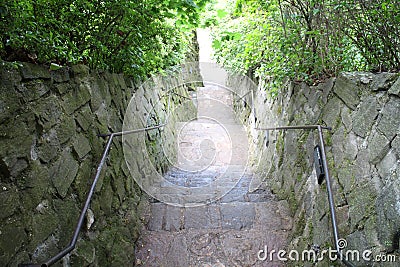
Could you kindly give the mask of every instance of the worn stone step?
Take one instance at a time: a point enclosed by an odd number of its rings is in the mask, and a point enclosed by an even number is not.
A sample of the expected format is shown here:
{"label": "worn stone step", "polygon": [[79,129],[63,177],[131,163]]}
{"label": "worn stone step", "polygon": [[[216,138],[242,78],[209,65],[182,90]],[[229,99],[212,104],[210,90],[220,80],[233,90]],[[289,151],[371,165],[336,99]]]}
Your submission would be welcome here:
{"label": "worn stone step", "polygon": [[272,231],[267,233],[261,234],[256,230],[247,231],[229,230],[222,232],[215,230],[202,230],[190,229],[174,234],[165,231],[155,232],[150,232],[143,236],[138,246],[135,254],[136,258],[136,266],[161,267],[183,266],[188,267],[227,267],[236,266],[240,267],[244,266],[261,267],[276,267],[285,266],[282,262],[278,261],[275,254],[272,261],[268,260],[262,261],[257,256],[260,250],[264,250],[266,247],[278,250],[285,247],[284,237],[286,239],[287,233],[276,232]]}
{"label": "worn stone step", "polygon": [[275,258],[270,261],[260,261],[257,257],[258,252],[266,246],[278,250],[284,247],[288,233],[292,226],[287,201],[277,201],[268,189],[262,188],[248,192],[254,174],[247,168],[248,160],[248,138],[245,129],[236,118],[232,108],[232,94],[219,86],[208,85],[197,90],[197,98],[198,118],[188,122],[178,122],[176,126],[178,150],[175,166],[170,169],[156,187],[157,195],[163,202],[152,201],[149,211],[148,222],[141,236],[139,245],[136,250],[137,266],[163,266],[167,267],[178,266],[200,267],[261,266],[283,266]]}
{"label": "worn stone step", "polygon": [[291,228],[290,220],[287,216],[288,211],[287,208],[283,208],[279,201],[271,201],[268,203],[256,202],[258,203],[249,202],[217,203],[193,207],[179,207],[161,203],[152,203],[149,221],[146,228],[151,231],[158,231],[160,230],[173,232],[185,229],[233,229],[238,230],[251,229],[256,225],[259,227],[272,230],[283,230]]}
{"label": "worn stone step", "polygon": [[271,201],[267,203],[236,203],[214,204],[191,208],[175,207],[160,203],[151,204],[152,215],[146,232],[142,235],[136,250],[137,266],[209,266],[204,264],[223,264],[218,266],[284,266],[275,258],[271,261],[263,261],[257,258],[257,253],[266,247],[277,250],[284,248],[287,236],[292,227],[292,221],[289,215],[289,209],[286,201]]}

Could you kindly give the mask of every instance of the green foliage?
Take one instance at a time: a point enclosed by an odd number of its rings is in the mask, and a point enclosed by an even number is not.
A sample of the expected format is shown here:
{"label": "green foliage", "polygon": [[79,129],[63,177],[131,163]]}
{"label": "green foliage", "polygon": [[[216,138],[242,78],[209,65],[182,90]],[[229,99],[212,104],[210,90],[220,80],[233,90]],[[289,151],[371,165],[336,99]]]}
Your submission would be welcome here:
{"label": "green foliage", "polygon": [[142,76],[166,67],[180,63],[183,59],[188,48],[188,44],[192,37],[192,31],[199,21],[199,14],[208,0],[143,0],[139,1],[121,0],[94,1],[90,0],[5,0],[0,6],[0,19],[1,40],[0,49],[2,58],[6,60],[28,60],[40,63],[48,63],[53,62],[58,64],[75,63],[87,63],[93,68],[100,68],[118,72],[123,72],[135,76]]}
{"label": "green foliage", "polygon": [[342,71],[367,70],[400,70],[400,6],[389,0],[363,0],[359,1],[341,0],[232,0],[226,6],[229,14],[224,16],[217,16],[219,19],[214,28],[214,46],[216,59],[226,67],[236,72],[245,73],[264,79],[271,80],[269,84],[271,93],[276,93],[280,86],[287,78],[310,83],[315,83],[327,77],[333,76]]}
{"label": "green foliage", "polygon": [[337,2],[337,9],[341,9],[341,15],[344,34],[351,39],[352,43],[356,45],[370,66],[376,69],[382,70],[400,70],[400,6],[397,1],[389,0],[383,0],[369,1],[365,0],[356,2],[350,0]]}

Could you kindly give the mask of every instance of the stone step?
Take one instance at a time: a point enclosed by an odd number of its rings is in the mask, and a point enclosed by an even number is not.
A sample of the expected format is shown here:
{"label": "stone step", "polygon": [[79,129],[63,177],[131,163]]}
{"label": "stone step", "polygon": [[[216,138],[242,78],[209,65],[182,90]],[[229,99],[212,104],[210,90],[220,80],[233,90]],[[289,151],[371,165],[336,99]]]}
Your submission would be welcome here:
{"label": "stone step", "polygon": [[232,109],[232,93],[218,86],[208,85],[204,88],[197,88],[197,98],[198,118],[188,122],[180,122],[176,124],[178,152],[176,162],[164,176],[165,180],[159,182],[155,192],[160,202],[154,200],[150,205],[147,222],[136,250],[137,266],[158,266],[218,267],[239,266],[282,266],[275,258],[268,262],[260,261],[257,257],[258,251],[267,247],[278,250],[284,248],[286,239],[292,224],[287,203],[283,201],[277,201],[269,190],[262,188],[248,192],[253,176],[252,172],[247,168],[249,144],[246,130],[239,122]]}
{"label": "stone step", "polygon": [[240,267],[281,267],[285,266],[283,262],[278,260],[275,253],[271,259],[261,260],[258,257],[259,250],[263,250],[267,247],[269,252],[273,249],[277,251],[285,248],[285,238],[287,238],[287,232],[277,231],[278,232],[271,231],[262,236],[257,230],[251,230],[246,232],[235,230],[227,230],[223,232],[216,230],[187,230],[174,234],[165,231],[153,232],[149,232],[142,236],[135,253],[136,261],[135,266],[158,267],[172,267],[176,266],[195,267],[229,267],[233,266]]}
{"label": "stone step", "polygon": [[151,207],[151,214],[147,230],[142,235],[136,250],[137,266],[197,266],[201,267],[208,266],[284,266],[276,259],[264,261],[257,258],[258,252],[266,247],[277,250],[284,248],[286,239],[292,227],[292,221],[285,201],[271,201],[267,203],[230,203],[205,205],[200,207],[186,208],[175,207],[160,203],[153,203]]}
{"label": "stone step", "polygon": [[189,171],[183,170],[176,168],[170,169],[164,176],[166,182],[160,187],[167,186],[171,184],[182,186],[191,187],[198,187],[205,186],[215,181],[219,185],[227,185],[225,184],[233,185],[236,183],[240,183],[241,186],[248,186],[252,178],[251,174],[246,173],[242,168],[236,168],[232,166],[226,167],[217,167],[213,166],[201,171]]}
{"label": "stone step", "polygon": [[180,204],[184,206],[196,206],[209,203],[258,202],[267,202],[275,199],[270,191],[266,189],[259,189],[253,192],[249,192],[249,188],[253,175],[247,171],[243,171],[244,167],[240,165],[235,166],[230,166],[230,169],[224,174],[217,173],[218,168],[212,168],[197,172],[191,172],[175,168],[170,169],[164,176],[165,180],[159,186],[159,195],[163,201],[170,203]]}
{"label": "stone step", "polygon": [[286,230],[291,227],[291,220],[288,213],[285,202],[273,201],[267,202],[239,202],[211,204],[194,207],[179,207],[161,203],[152,203],[149,221],[146,227],[148,231],[164,231],[175,232],[187,229],[216,229],[225,230],[229,229],[240,230],[247,230],[255,228],[261,228],[265,230]]}

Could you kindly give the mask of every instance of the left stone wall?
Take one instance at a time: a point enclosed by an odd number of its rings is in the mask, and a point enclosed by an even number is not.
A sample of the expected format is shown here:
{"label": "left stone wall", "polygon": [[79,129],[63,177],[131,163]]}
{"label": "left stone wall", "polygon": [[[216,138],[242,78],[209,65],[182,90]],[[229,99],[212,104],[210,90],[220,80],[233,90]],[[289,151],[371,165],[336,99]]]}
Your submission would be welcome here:
{"label": "left stone wall", "polygon": [[[141,96],[134,101],[140,103],[135,111],[138,117],[145,118],[150,107],[160,117],[165,116],[166,107],[159,100],[163,90],[168,87],[168,80],[156,80],[160,84],[154,88],[137,87],[132,80],[122,75],[99,71],[90,71],[84,64],[52,71],[45,67],[24,63],[15,65],[0,64],[0,244],[0,266],[16,266],[20,263],[40,263],[50,258],[68,245],[104,148],[106,140],[97,136],[100,133],[117,132],[122,130],[125,111],[132,97]],[[134,245],[139,235],[142,223],[141,211],[146,209],[148,199],[134,181],[124,159],[121,140],[117,139],[113,142],[106,166],[101,176],[76,248],[71,254],[63,259],[65,266],[124,266],[134,261]],[[153,154],[158,169],[165,169],[166,160]],[[180,94],[187,95],[186,84],[174,89]],[[144,119],[138,121],[137,128],[146,127]],[[159,138],[169,138],[153,132],[151,136]],[[179,96],[173,96],[172,101],[177,102]],[[54,266],[62,266],[61,261]]]}

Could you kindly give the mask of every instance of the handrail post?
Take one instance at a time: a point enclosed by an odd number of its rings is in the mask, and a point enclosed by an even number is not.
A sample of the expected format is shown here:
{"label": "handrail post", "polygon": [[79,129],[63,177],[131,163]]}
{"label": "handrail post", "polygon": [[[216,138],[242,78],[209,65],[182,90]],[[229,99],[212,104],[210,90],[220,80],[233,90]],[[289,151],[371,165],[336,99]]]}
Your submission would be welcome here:
{"label": "handrail post", "polygon": [[318,130],[320,142],[322,160],[325,173],[325,178],[327,189],[328,198],[330,210],[331,220],[332,225],[336,251],[339,258],[346,266],[351,267],[355,267],[355,265],[344,258],[342,252],[341,253],[342,248],[339,245],[339,236],[337,222],[335,207],[334,199],[332,189],[331,181],[329,171],[329,169],[326,157],[324,140],[323,137],[323,133],[321,125],[318,125]]}
{"label": "handrail post", "polygon": [[336,216],[334,200],[333,196],[331,183],[328,165],[325,150],[325,146],[323,136],[322,128],[319,124],[318,126],[319,140],[320,141],[322,161],[325,174],[325,178],[327,190],[331,218],[333,230],[333,234],[335,242],[335,247],[338,252],[339,252],[339,248],[338,244],[339,236],[337,227],[337,223]]}
{"label": "handrail post", "polygon": [[355,265],[343,257],[341,250],[343,249],[339,245],[339,239],[340,241],[338,230],[336,215],[334,199],[332,188],[331,180],[329,172],[329,169],[326,156],[324,140],[323,135],[323,130],[327,130],[332,131],[331,127],[324,126],[320,125],[297,125],[295,126],[269,127],[267,128],[254,128],[257,130],[262,130],[266,131],[273,130],[296,130],[301,129],[305,130],[306,129],[310,130],[317,129],[318,131],[319,140],[321,152],[322,162],[325,174],[325,178],[327,189],[328,199],[330,212],[331,220],[333,231],[333,236],[335,244],[335,250],[339,258],[346,266],[351,267],[355,267]]}

